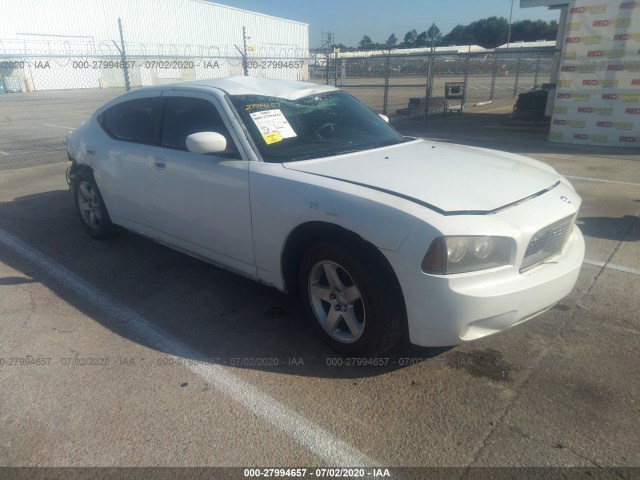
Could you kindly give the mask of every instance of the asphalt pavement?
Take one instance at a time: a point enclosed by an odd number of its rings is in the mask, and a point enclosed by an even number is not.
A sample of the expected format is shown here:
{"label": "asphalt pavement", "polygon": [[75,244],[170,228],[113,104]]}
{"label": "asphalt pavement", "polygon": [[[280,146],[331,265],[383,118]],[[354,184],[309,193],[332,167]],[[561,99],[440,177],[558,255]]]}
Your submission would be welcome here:
{"label": "asphalt pavement", "polygon": [[575,290],[552,310],[509,331],[459,347],[430,349],[401,344],[380,365],[364,365],[338,356],[321,343],[303,320],[302,307],[281,293],[126,232],[109,241],[90,240],[82,230],[63,176],[68,163],[61,143],[68,129],[78,127],[93,109],[119,91],[0,95],[0,467],[185,466],[288,467],[372,466],[389,467],[465,467],[446,471],[453,478],[470,478],[468,467],[587,467],[596,473],[640,466],[640,150],[560,145],[546,141],[545,126],[507,126],[504,115],[468,114],[432,118],[398,125],[407,134],[525,154],[550,164],[571,180],[584,201],[577,221],[586,238],[586,258]]}

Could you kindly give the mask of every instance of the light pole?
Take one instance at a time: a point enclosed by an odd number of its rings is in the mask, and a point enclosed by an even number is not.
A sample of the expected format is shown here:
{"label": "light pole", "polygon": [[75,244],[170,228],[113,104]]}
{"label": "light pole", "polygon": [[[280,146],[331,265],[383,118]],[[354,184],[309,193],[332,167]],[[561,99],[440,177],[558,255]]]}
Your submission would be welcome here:
{"label": "light pole", "polygon": [[508,35],[507,44],[507,51],[508,51],[510,44],[511,33],[512,23],[513,5],[515,0],[511,0],[510,12],[509,23]]}

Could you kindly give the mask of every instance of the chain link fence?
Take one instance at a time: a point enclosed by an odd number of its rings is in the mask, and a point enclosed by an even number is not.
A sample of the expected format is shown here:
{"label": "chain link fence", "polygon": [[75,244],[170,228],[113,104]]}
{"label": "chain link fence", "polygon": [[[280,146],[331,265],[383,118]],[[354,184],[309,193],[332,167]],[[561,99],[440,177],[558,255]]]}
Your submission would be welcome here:
{"label": "chain link fence", "polygon": [[426,118],[425,111],[430,115],[450,115],[467,112],[510,113],[519,94],[550,81],[554,52],[510,52],[457,55],[389,55],[362,57],[315,57],[287,48],[256,52],[244,59],[237,51],[234,57],[229,47],[209,47],[126,44],[123,55],[115,43],[103,42],[96,44],[62,42],[45,46],[26,43],[14,44],[0,41],[0,170],[66,161],[62,140],[68,131],[78,126],[100,105],[129,88],[183,81],[243,74],[258,76],[335,84],[361,100],[376,112],[386,114],[393,123],[408,118]]}
{"label": "chain link fence", "polygon": [[132,88],[190,80],[241,75],[257,76],[335,84],[358,98],[374,110],[389,116],[393,120],[410,117],[468,111],[506,112],[513,108],[518,95],[550,82],[554,59],[554,51],[514,51],[459,54],[403,55],[394,52],[388,55],[359,56],[361,52],[317,58],[310,57],[296,48],[274,46],[243,56],[231,46],[156,45],[107,42],[70,42],[0,41],[0,93],[26,92],[53,90]]}
{"label": "chain link fence", "polygon": [[64,41],[0,40],[0,93],[30,92],[46,90],[57,90],[121,88],[131,88],[200,79],[241,75],[246,72],[253,76],[267,76],[273,78],[300,80],[308,80],[308,56],[302,50],[289,46],[274,46],[263,47],[246,57],[237,52],[234,46],[217,46],[161,44],[119,43],[114,41],[84,42]]}
{"label": "chain link fence", "polygon": [[95,56],[52,57],[44,56],[33,56],[9,59],[0,57],[0,65],[1,87],[5,93],[30,92],[48,90],[59,90],[119,88],[135,88],[184,81],[242,75],[246,63],[250,76],[266,76],[274,78],[308,81],[308,59],[275,57],[269,58],[252,58],[244,62],[242,58],[212,57],[143,56],[127,55],[124,61],[121,56]]}
{"label": "chain link fence", "polygon": [[428,115],[469,112],[487,112],[506,113],[512,110],[519,94],[550,83],[556,53],[548,50],[547,51],[488,52],[463,54],[403,55],[394,54],[363,57],[332,57],[323,69],[317,68],[311,72],[313,81],[335,84],[358,98],[379,113],[389,116],[393,120]]}
{"label": "chain link fence", "polygon": [[97,108],[105,102],[128,89],[183,81],[248,74],[254,76],[309,81],[309,61],[308,52],[289,45],[269,45],[255,49],[244,56],[233,46],[214,46],[142,43],[86,40],[0,40],[0,171],[67,161],[62,141],[69,130],[77,127]]}

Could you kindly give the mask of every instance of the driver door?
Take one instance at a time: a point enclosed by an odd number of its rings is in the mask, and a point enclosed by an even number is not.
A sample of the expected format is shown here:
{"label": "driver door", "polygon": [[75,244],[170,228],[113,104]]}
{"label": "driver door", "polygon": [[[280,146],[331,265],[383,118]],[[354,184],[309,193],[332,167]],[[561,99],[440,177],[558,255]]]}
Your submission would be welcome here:
{"label": "driver door", "polygon": [[[200,92],[182,91],[164,91],[160,130],[161,146],[153,147],[152,159],[149,171],[151,189],[149,201],[152,205],[152,225],[163,241],[254,277],[256,273],[254,261],[248,175],[250,162],[244,159],[238,147],[238,142],[215,96]],[[197,154],[189,152],[186,147],[186,136],[203,131],[220,133],[227,139],[227,148],[224,152],[213,154]]]}

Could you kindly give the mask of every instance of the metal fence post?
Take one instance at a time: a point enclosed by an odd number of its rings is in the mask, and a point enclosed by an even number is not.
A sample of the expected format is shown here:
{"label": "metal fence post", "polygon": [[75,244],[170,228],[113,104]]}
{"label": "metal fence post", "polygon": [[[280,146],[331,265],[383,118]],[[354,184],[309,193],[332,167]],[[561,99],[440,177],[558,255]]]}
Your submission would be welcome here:
{"label": "metal fence post", "polygon": [[434,59],[433,53],[431,53],[428,58],[427,71],[427,81],[425,101],[425,107],[424,126],[425,132],[427,127],[427,120],[430,106],[430,102],[432,95],[433,73],[434,67],[433,63]]}
{"label": "metal fence post", "polygon": [[496,54],[495,54],[492,66],[492,74],[490,92],[490,101],[493,101],[495,93],[496,74],[496,70],[498,59]]}
{"label": "metal fence post", "polygon": [[131,88],[127,60],[125,46],[123,31],[122,23],[121,18],[118,18],[118,23],[119,31],[121,46],[120,50],[122,66],[124,75],[124,79],[126,91],[129,91]]}
{"label": "metal fence post", "polygon": [[387,115],[388,104],[389,86],[390,64],[390,55],[386,55],[385,60],[384,81],[383,114]]}
{"label": "metal fence post", "polygon": [[248,59],[247,50],[247,46],[246,39],[247,41],[246,29],[244,25],[243,27],[243,49],[242,53],[243,69],[243,75],[245,76],[249,76]]}
{"label": "metal fence post", "polygon": [[331,63],[331,55],[329,51],[326,56],[326,85],[329,85],[330,83],[329,79],[330,75]]}
{"label": "metal fence post", "polygon": [[538,82],[539,74],[541,59],[539,54],[536,61],[535,72],[534,83],[534,87],[538,85]]}
{"label": "metal fence post", "polygon": [[520,52],[517,59],[515,76],[514,87],[514,92],[513,96],[516,97],[518,93],[519,82],[520,64],[521,64],[522,52]]}
{"label": "metal fence post", "polygon": [[464,107],[465,98],[466,98],[468,94],[468,90],[467,85],[468,87],[469,66],[471,53],[469,48],[469,52],[467,54],[464,71],[464,95],[462,101],[461,100],[460,114],[462,114]]}

